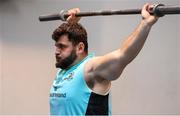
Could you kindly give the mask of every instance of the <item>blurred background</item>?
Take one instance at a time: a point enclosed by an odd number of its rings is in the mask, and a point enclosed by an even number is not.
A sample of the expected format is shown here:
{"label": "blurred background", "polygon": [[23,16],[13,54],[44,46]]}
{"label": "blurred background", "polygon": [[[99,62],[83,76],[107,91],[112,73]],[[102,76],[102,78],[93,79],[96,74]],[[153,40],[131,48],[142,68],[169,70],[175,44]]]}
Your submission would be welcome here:
{"label": "blurred background", "polygon": [[[49,115],[49,91],[57,70],[55,67],[54,46],[54,41],[51,39],[51,35],[54,29],[62,23],[61,21],[39,22],[38,15],[56,13],[63,9],[67,10],[72,8],[79,7],[83,11],[116,10],[131,8],[140,8],[147,2],[155,4],[156,3],[162,3],[168,5],[180,5],[180,0],[85,0],[78,0],[74,1],[70,0],[0,0],[0,115]],[[139,114],[144,115],[160,115],[180,114],[180,46],[180,15],[173,15],[160,18],[159,20],[153,27],[150,33],[143,49],[133,62],[127,66],[120,78],[112,83],[112,87],[111,91],[112,95],[112,104],[113,114],[124,115],[126,114],[131,115]],[[88,33],[89,51],[91,52],[95,52],[96,56],[103,55],[120,47],[125,38],[133,32],[141,20],[141,15],[128,15],[126,16],[116,16],[96,17],[82,18],[80,22],[86,28]]]}

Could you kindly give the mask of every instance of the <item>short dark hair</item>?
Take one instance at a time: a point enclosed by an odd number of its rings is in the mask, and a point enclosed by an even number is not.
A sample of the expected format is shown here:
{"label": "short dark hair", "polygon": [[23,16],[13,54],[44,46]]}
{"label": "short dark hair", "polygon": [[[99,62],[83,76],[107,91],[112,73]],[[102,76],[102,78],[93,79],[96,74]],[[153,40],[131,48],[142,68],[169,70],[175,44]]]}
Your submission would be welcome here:
{"label": "short dark hair", "polygon": [[71,41],[73,45],[77,45],[78,43],[83,42],[85,46],[84,52],[85,51],[87,54],[88,52],[88,46],[87,37],[87,33],[85,29],[81,24],[77,23],[73,24],[68,23],[64,23],[62,24],[56,29],[54,31],[52,35],[52,39],[56,41],[57,42],[59,38],[63,35],[67,35],[69,40],[70,41]]}

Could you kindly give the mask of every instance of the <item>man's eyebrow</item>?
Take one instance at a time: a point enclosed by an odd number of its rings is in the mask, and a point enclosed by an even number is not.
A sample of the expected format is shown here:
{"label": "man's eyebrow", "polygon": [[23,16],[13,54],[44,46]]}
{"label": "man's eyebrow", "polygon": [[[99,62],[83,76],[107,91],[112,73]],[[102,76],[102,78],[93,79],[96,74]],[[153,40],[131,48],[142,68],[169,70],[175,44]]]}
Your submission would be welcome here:
{"label": "man's eyebrow", "polygon": [[62,46],[60,45],[64,45],[66,44],[59,43],[55,43],[55,45]]}
{"label": "man's eyebrow", "polygon": [[55,46],[58,47],[66,47],[68,45],[61,43],[55,43]]}

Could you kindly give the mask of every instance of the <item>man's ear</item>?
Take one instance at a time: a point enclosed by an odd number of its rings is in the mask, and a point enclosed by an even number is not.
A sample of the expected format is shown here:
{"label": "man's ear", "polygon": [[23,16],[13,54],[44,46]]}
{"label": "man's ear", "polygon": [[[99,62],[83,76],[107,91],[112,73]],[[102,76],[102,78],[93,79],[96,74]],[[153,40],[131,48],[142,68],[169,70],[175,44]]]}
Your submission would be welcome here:
{"label": "man's ear", "polygon": [[77,54],[82,54],[84,52],[85,46],[83,42],[80,42],[77,46],[76,48]]}

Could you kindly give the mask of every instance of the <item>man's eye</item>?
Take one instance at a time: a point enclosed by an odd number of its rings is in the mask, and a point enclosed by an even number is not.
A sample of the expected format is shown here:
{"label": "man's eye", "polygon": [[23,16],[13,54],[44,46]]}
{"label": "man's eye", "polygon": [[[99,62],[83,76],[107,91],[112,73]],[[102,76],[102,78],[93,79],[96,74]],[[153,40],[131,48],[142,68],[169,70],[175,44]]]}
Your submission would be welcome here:
{"label": "man's eye", "polygon": [[62,46],[64,45],[60,46],[61,49],[66,48],[66,46]]}

